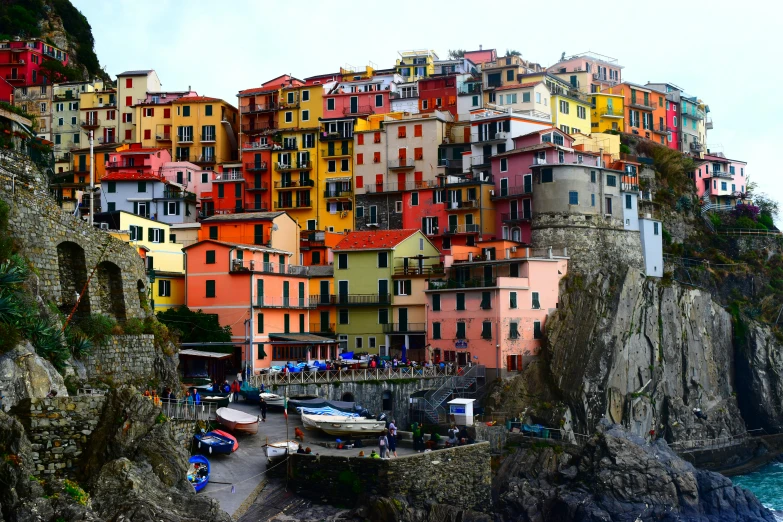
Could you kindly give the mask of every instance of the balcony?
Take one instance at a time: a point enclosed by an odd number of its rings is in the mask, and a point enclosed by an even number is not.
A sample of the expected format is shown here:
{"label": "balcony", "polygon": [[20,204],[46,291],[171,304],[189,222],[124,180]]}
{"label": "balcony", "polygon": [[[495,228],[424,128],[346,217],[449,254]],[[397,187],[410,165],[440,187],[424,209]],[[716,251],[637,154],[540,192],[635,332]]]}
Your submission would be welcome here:
{"label": "balcony", "polygon": [[279,105],[281,109],[290,109],[299,108],[300,104],[300,101],[297,95],[294,100],[288,101],[281,101]]}
{"label": "balcony", "polygon": [[[250,271],[267,273],[285,275],[303,276],[305,277],[309,275],[309,269],[305,266],[266,262],[257,262],[253,260],[247,261],[240,259],[234,259],[231,261],[230,272]],[[294,301],[299,302],[299,298],[290,297],[290,301]],[[303,301],[307,302],[308,298],[302,298]],[[276,298],[280,300],[285,298]],[[268,297],[265,299],[272,299]]]}
{"label": "balcony", "polygon": [[305,161],[301,162],[295,162],[291,164],[280,163],[276,163],[275,168],[276,172],[284,172],[296,170],[311,170],[312,166],[311,161]]}
{"label": "balcony", "polygon": [[100,119],[96,118],[86,118],[85,120],[81,120],[80,126],[84,128],[87,129],[95,129],[99,127],[100,127]]}
{"label": "balcony", "polygon": [[507,132],[496,132],[494,133],[486,133],[486,135],[480,136],[475,143],[483,143],[487,144],[491,143],[504,142],[508,140],[511,134]]}
{"label": "balcony", "polygon": [[705,117],[705,113],[702,111],[698,109],[693,108],[689,111],[683,111],[681,116],[685,117],[698,120],[703,120]]}
{"label": "balcony", "polygon": [[142,169],[150,167],[150,165],[146,165],[143,163],[137,163],[133,161],[123,160],[125,161],[110,161],[106,163],[106,168],[129,168]]}
{"label": "balcony", "polygon": [[196,200],[196,195],[190,192],[184,191],[164,190],[162,198],[156,198],[154,199],[173,200],[185,200],[195,202]]}
{"label": "balcony", "polygon": [[26,78],[26,74],[7,74],[5,78],[9,83],[17,83],[26,84],[27,82]]}
{"label": "balcony", "polygon": [[473,210],[478,209],[479,205],[478,201],[474,200],[466,200],[464,201],[452,201],[447,203],[447,211]]}
{"label": "balcony", "polygon": [[349,116],[362,116],[374,114],[374,108],[370,105],[361,105],[356,107],[345,107],[343,110],[343,114]]}
{"label": "balcony", "polygon": [[477,278],[463,279],[450,279],[428,280],[428,290],[456,289],[471,288],[485,288],[497,286],[497,281],[496,277],[475,277]]}
{"label": "balcony", "polygon": [[393,182],[384,184],[378,184],[374,183],[365,185],[364,189],[367,194],[383,193],[398,192],[429,189],[438,187],[437,182],[433,180],[427,181],[406,181],[403,185],[397,182]]}
{"label": "balcony", "polygon": [[270,144],[263,142],[247,142],[242,145],[242,150],[261,150],[270,148]]}
{"label": "balcony", "polygon": [[325,133],[327,132],[322,132],[320,137],[320,141],[330,141],[349,140],[353,140],[353,133],[348,134],[344,132],[333,132]]}
{"label": "balcony", "polygon": [[713,122],[711,118],[707,118],[705,124],[705,129],[708,130],[712,130],[713,128]]}
{"label": "balcony", "polygon": [[704,146],[701,143],[697,142],[692,142],[691,141],[690,146],[691,151],[697,152],[701,152],[704,150]]}
{"label": "balcony", "polygon": [[354,305],[356,306],[391,305],[391,294],[338,294],[336,297],[335,304],[341,306],[345,306]]}
{"label": "balcony", "polygon": [[657,109],[657,103],[650,102],[649,100],[645,102],[644,100],[636,100],[632,98],[631,100],[626,102],[628,106],[645,110],[651,111]]}
{"label": "balcony", "polygon": [[289,202],[282,201],[284,202],[275,202],[273,206],[274,206],[274,210],[287,210],[308,209],[312,209],[312,204],[310,201],[298,202],[293,201]]}
{"label": "balcony", "polygon": [[476,168],[489,167],[491,163],[490,162],[490,156],[486,157],[482,155],[472,155],[470,158],[471,164],[471,168]]}
{"label": "balcony", "polygon": [[256,183],[248,184],[245,189],[247,192],[266,191],[267,191],[269,187],[268,183],[264,182],[258,182],[260,183]]}
{"label": "balcony", "polygon": [[298,150],[297,143],[296,139],[284,139],[282,144],[278,145],[276,150],[293,151]]}
{"label": "balcony", "polygon": [[517,213],[515,214],[507,213],[501,213],[500,216],[502,222],[510,224],[516,224],[532,220],[530,214]]}
{"label": "balcony", "polygon": [[244,177],[242,172],[234,171],[230,171],[228,172],[224,172],[216,175],[213,181],[216,182],[244,181]]}
{"label": "balcony", "polygon": [[391,333],[424,333],[426,330],[426,323],[388,323],[383,325],[383,332],[388,334]]}
{"label": "balcony", "polygon": [[308,298],[286,297],[279,297],[257,296],[253,304],[257,308],[282,308],[286,309],[290,308],[295,309],[308,309],[316,307]]}
{"label": "balcony", "polygon": [[655,133],[663,135],[667,135],[669,131],[668,132],[668,128],[664,125],[654,125],[652,129],[654,133]]}
{"label": "balcony", "polygon": [[443,265],[417,266],[408,265],[410,266],[399,266],[394,268],[393,277],[426,276],[436,276],[445,274]]}
{"label": "balcony", "polygon": [[268,167],[267,162],[251,162],[249,163],[245,163],[245,171],[267,171]]}
{"label": "balcony", "polygon": [[177,137],[177,141],[180,143],[193,143],[193,136],[190,134],[178,134]]}
{"label": "balcony", "polygon": [[459,171],[461,172],[463,169],[463,159],[449,159],[441,158],[439,162],[438,166]]}
{"label": "balcony", "polygon": [[258,205],[250,205],[239,208],[234,208],[234,213],[247,213],[264,212],[268,212],[270,209],[262,204]]}
{"label": "balcony", "polygon": [[474,176],[473,174],[469,174],[460,176],[447,176],[445,183],[446,187],[460,186],[465,185],[476,185],[484,183],[493,183],[493,176],[485,173],[479,173],[479,175]]}
{"label": "balcony", "polygon": [[532,183],[525,185],[518,185],[503,187],[501,187],[499,191],[494,191],[497,193],[490,199],[495,200],[511,197],[516,197],[521,195],[525,195],[532,194]]}
{"label": "balcony", "polygon": [[480,225],[476,224],[464,224],[462,225],[449,225],[445,227],[444,231],[444,235],[474,234],[480,233]]}
{"label": "balcony", "polygon": [[334,335],[336,331],[335,328],[335,323],[309,323],[309,333],[317,333],[323,335]]}
{"label": "balcony", "polygon": [[389,95],[390,99],[403,99],[418,98],[419,94],[418,89],[407,89],[409,90],[392,92],[391,91]]}
{"label": "balcony", "polygon": [[198,155],[191,159],[191,162],[198,164],[212,164],[216,163],[216,157],[213,153],[208,155]]}
{"label": "balcony", "polygon": [[203,142],[215,142],[216,140],[216,135],[213,133],[203,133],[200,135],[202,143]]}
{"label": "balcony", "polygon": [[171,141],[171,133],[169,132],[165,132],[161,133],[157,133],[156,136],[156,140],[159,141]]}
{"label": "balcony", "polygon": [[240,114],[246,114],[266,112],[277,110],[278,106],[276,102],[269,102],[262,104],[252,104],[245,106],[240,106]]}
{"label": "balcony", "polygon": [[710,175],[713,177],[728,179],[733,179],[734,175],[732,173],[724,171],[713,171]]}
{"label": "balcony", "polygon": [[309,299],[313,306],[328,306],[336,304],[336,296],[332,294],[317,294],[315,295],[310,295]]}
{"label": "balcony", "polygon": [[248,134],[255,134],[267,132],[276,129],[276,123],[269,121],[271,122],[260,122],[249,124],[243,124],[241,127],[243,133]]}
{"label": "balcony", "polygon": [[321,156],[324,158],[329,158],[345,156],[352,156],[353,152],[352,142],[349,142],[348,147],[335,147],[331,148],[321,149]]}
{"label": "balcony", "polygon": [[478,83],[466,83],[458,85],[458,90],[457,95],[476,95],[481,94],[481,85]]}
{"label": "balcony", "polygon": [[605,108],[599,111],[599,116],[603,118],[624,118],[623,110]]}
{"label": "balcony", "polygon": [[353,191],[349,189],[327,189],[323,194],[325,199],[344,199],[348,198],[350,199],[353,195]]}
{"label": "balcony", "polygon": [[314,180],[306,179],[307,180],[302,180],[274,181],[274,189],[289,189],[312,188],[314,185]]}
{"label": "balcony", "polygon": [[397,159],[393,159],[388,161],[388,169],[405,169],[414,168],[414,160],[411,158],[399,158]]}

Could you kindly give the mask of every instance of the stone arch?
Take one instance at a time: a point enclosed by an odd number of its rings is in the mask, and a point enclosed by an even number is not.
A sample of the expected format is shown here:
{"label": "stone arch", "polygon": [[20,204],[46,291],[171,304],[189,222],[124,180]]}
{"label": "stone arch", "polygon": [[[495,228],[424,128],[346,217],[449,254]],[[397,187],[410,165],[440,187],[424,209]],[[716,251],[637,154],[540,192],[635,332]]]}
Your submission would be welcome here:
{"label": "stone arch", "polygon": [[346,392],[342,394],[341,401],[348,402],[353,402],[355,401],[353,393],[349,392]]}
{"label": "stone arch", "polygon": [[96,273],[100,307],[103,313],[113,316],[117,321],[124,321],[126,318],[126,310],[123,286],[122,271],[117,265],[110,261],[103,261],[97,265]]}
{"label": "stone arch", "polygon": [[57,245],[57,253],[59,277],[60,299],[60,308],[66,315],[70,313],[77,301],[79,294],[85,292],[79,301],[78,314],[87,315],[91,314],[89,289],[85,287],[88,275],[84,249],[79,244],[69,241],[65,241]]}

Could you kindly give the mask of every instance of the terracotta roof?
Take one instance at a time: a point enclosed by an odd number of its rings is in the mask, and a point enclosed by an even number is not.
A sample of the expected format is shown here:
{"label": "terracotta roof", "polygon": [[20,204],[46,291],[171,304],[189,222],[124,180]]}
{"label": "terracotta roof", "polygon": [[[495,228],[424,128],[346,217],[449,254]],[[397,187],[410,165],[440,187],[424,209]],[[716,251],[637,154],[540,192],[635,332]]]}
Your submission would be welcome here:
{"label": "terracotta roof", "polygon": [[276,212],[253,212],[243,213],[225,214],[215,215],[201,221],[203,223],[209,222],[230,221],[259,220],[271,220],[286,213],[282,211]]}
{"label": "terracotta roof", "polygon": [[169,181],[154,174],[150,173],[126,172],[115,172],[104,175],[101,179],[101,181],[158,181],[167,184],[171,183]]}
{"label": "terracotta roof", "polygon": [[277,92],[279,88],[273,88],[257,87],[259,88],[254,88],[238,91],[238,95],[242,96],[243,95],[251,95],[255,94],[268,93],[272,94]]}
{"label": "terracotta roof", "polygon": [[182,102],[183,103],[190,102],[194,102],[198,103],[203,102],[223,102],[223,100],[217,98],[202,96],[184,96],[174,100],[174,103]]}
{"label": "terracotta roof", "polygon": [[502,86],[495,89],[495,91],[507,90],[532,87],[539,84],[544,83],[540,81],[538,82],[532,82]]}
{"label": "terracotta roof", "polygon": [[293,254],[290,252],[260,245],[246,244],[221,241],[210,239],[205,239],[182,248],[185,250],[207,243],[217,244],[233,248],[240,248],[253,251],[272,253],[289,255]]}
{"label": "terracotta roof", "polygon": [[116,152],[119,154],[134,153],[151,153],[169,150],[165,148],[134,148]]}
{"label": "terracotta roof", "polygon": [[347,250],[381,250],[390,249],[396,246],[404,240],[410,237],[418,231],[418,229],[402,229],[399,230],[358,231],[348,233],[334,248],[334,251]]}

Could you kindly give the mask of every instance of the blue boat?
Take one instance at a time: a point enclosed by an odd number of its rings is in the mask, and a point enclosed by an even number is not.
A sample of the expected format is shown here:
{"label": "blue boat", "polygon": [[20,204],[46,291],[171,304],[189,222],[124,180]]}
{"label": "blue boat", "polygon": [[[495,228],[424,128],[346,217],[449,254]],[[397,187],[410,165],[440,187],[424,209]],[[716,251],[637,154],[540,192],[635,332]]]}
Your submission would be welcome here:
{"label": "blue boat", "polygon": [[[197,493],[204,489],[208,483],[209,479],[210,467],[209,461],[204,457],[200,455],[194,455],[189,458],[189,467],[187,476],[188,480],[194,488]],[[205,466],[207,471],[206,476],[201,476],[197,471],[195,467],[196,465]]]}
{"label": "blue boat", "polygon": [[235,448],[236,440],[231,438],[221,432],[213,431],[194,435],[194,439],[199,450],[211,454],[230,454]]}

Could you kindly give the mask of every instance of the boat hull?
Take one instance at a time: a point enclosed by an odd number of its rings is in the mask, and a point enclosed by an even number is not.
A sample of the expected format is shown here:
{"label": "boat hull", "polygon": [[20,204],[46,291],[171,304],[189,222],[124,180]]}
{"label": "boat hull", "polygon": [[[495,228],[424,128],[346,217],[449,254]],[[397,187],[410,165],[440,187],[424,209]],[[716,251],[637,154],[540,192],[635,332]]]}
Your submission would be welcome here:
{"label": "boat hull", "polygon": [[258,431],[258,417],[254,417],[228,408],[221,408],[216,411],[216,420],[230,431],[238,433],[249,434],[256,434]]}
{"label": "boat hull", "polygon": [[347,417],[324,415],[314,415],[302,414],[301,416],[304,426],[309,429],[319,429],[330,435],[337,436],[352,436],[375,435],[381,434],[386,428],[385,422],[358,417]]}
{"label": "boat hull", "polygon": [[207,475],[204,479],[199,479],[192,477],[189,473],[188,479],[193,487],[196,493],[197,493],[204,489],[207,485],[209,481],[209,475],[211,470],[209,462],[205,457],[198,455],[194,455],[189,458],[189,466],[197,463],[202,465],[206,465],[207,469]]}
{"label": "boat hull", "polygon": [[295,453],[298,449],[298,441],[289,441],[287,442],[280,442],[268,444],[265,448],[266,456],[269,458],[280,457],[286,455],[286,452],[291,453]]}

